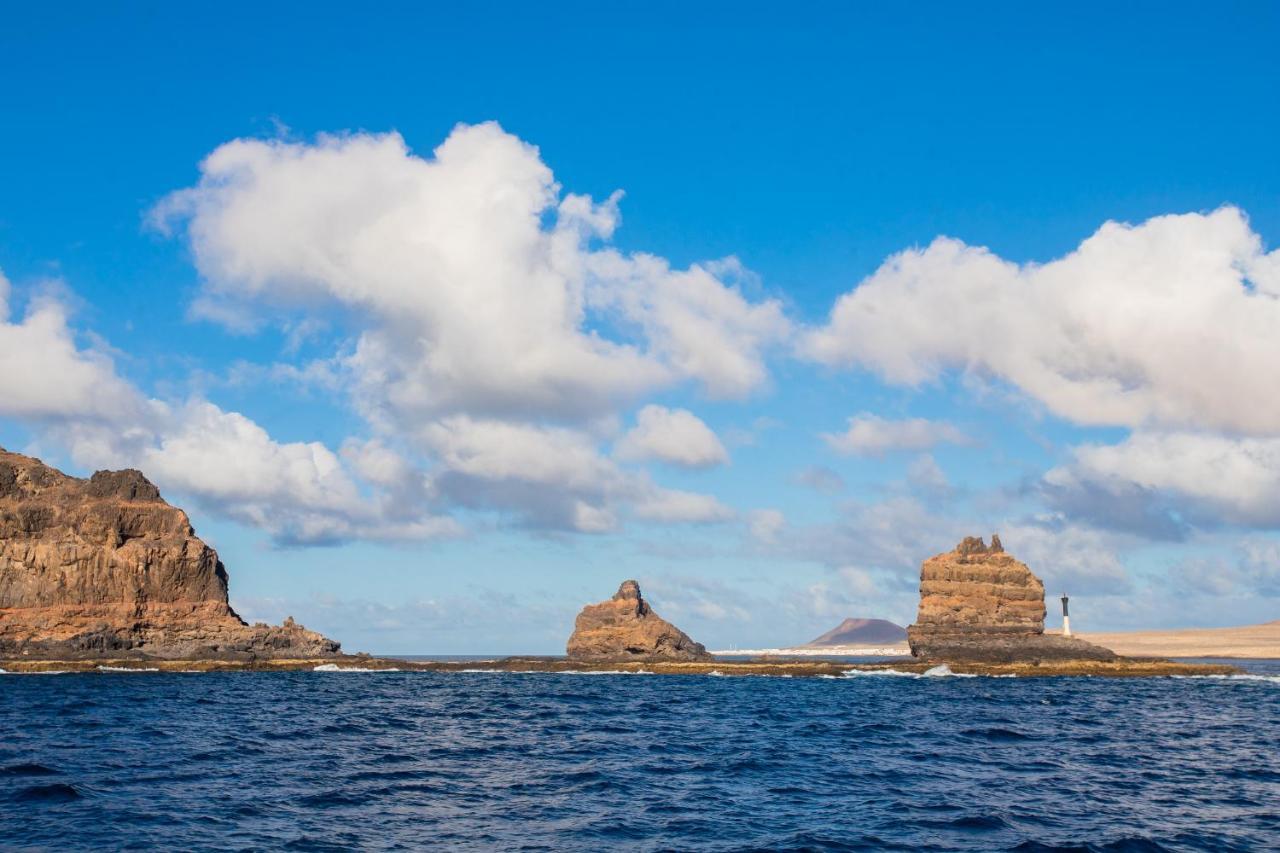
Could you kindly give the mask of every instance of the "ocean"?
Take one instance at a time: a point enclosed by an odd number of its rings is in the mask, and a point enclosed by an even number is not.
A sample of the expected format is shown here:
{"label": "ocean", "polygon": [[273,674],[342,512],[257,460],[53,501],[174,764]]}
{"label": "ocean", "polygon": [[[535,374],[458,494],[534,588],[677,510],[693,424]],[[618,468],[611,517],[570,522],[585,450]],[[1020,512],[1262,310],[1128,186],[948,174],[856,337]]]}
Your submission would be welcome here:
{"label": "ocean", "polygon": [[172,674],[151,672],[0,676],[0,848],[8,850],[629,850],[1117,850],[1280,850],[1280,662],[1253,662],[1250,677],[1175,679],[924,677],[877,675],[818,678],[486,673],[336,672]]}

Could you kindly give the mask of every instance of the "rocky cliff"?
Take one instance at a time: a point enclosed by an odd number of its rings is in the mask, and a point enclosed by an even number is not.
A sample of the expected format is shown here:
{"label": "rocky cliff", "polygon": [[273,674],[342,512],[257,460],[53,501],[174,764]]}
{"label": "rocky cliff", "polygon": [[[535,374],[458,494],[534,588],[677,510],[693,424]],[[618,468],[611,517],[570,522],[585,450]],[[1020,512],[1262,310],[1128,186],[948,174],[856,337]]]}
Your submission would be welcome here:
{"label": "rocky cliff", "polygon": [[637,581],[627,580],[612,598],[600,603],[586,606],[577,617],[574,630],[567,644],[567,653],[570,658],[589,661],[658,660],[699,661],[713,659],[703,645],[695,642],[681,631],[658,616],[643,598]]}
{"label": "rocky cliff", "polygon": [[906,630],[913,655],[927,659],[1003,663],[1043,660],[1111,660],[1117,657],[1110,650],[1076,639],[1044,634],[1045,607],[1043,582],[1025,565],[1005,552],[997,535],[989,546],[979,537],[966,537],[954,550],[928,559],[922,564],[919,608],[916,622]]}
{"label": "rocky cliff", "polygon": [[228,604],[228,575],[216,552],[196,536],[185,513],[163,501],[157,488],[136,470],[100,471],[87,480],[70,477],[36,459],[0,450],[0,657],[82,658],[87,657],[231,658],[240,659],[330,656],[338,652],[338,644],[287,620],[283,626],[246,625]]}

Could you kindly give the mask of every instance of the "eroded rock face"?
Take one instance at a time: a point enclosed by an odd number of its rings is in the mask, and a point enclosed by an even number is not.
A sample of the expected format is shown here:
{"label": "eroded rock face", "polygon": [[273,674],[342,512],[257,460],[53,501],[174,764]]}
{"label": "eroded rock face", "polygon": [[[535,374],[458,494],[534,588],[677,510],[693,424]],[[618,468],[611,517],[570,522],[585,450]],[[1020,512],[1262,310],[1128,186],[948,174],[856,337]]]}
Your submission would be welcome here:
{"label": "eroded rock face", "polygon": [[582,660],[662,660],[695,661],[713,659],[702,644],[697,643],[677,628],[659,617],[642,597],[638,583],[627,579],[612,598],[600,603],[586,606],[577,617],[574,631],[567,644],[567,653],[570,658]]}
{"label": "eroded rock face", "polygon": [[336,654],[339,645],[286,619],[284,626],[246,625],[228,604],[227,574],[215,551],[196,537],[185,512],[164,502],[155,486],[136,470],[95,473],[88,481],[68,476],[32,458],[0,450],[0,657],[36,657],[71,659],[87,657],[242,658],[316,657]]}
{"label": "eroded rock face", "polygon": [[913,655],[927,659],[1000,663],[1039,660],[1110,660],[1117,657],[1110,650],[1076,639],[1044,634],[1045,607],[1043,582],[1024,564],[1004,552],[998,536],[993,536],[990,547],[979,537],[966,537],[954,550],[928,559],[922,564],[919,608],[916,622],[906,630]]}

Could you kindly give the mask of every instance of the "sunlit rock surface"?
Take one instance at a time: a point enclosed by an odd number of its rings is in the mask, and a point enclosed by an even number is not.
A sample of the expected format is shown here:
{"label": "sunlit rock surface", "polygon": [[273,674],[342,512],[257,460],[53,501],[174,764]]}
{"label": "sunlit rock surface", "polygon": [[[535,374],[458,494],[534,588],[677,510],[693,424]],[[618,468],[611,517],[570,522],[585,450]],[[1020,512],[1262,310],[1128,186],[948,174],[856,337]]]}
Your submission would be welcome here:
{"label": "sunlit rock surface", "polygon": [[570,658],[582,660],[648,660],[695,661],[711,659],[704,646],[658,616],[643,598],[637,581],[629,580],[624,582],[612,598],[600,603],[586,606],[577,617],[574,631],[567,644],[567,653]]}
{"label": "sunlit rock surface", "polygon": [[162,499],[157,488],[137,470],[99,471],[87,480],[71,477],[33,458],[0,450],[0,656],[69,659],[91,657],[228,658],[232,659],[314,657],[336,654],[338,644],[287,619],[283,626],[247,625],[228,605],[228,575],[216,552],[196,536],[185,513]]}
{"label": "sunlit rock surface", "polygon": [[1082,660],[1113,660],[1117,656],[1109,650],[1078,639],[1044,634],[1044,585],[1025,565],[1005,552],[997,535],[989,546],[979,537],[966,537],[954,550],[929,558],[922,564],[919,607],[916,622],[907,629],[912,655],[931,660],[1003,662]]}

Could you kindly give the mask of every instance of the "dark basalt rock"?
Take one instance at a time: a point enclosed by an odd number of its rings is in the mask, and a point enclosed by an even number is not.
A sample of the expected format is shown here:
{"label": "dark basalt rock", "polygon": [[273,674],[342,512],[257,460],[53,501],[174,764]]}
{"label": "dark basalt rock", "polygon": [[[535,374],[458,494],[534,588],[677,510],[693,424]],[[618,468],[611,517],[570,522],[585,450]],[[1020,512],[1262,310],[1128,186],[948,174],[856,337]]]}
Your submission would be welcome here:
{"label": "dark basalt rock", "polygon": [[128,501],[160,501],[160,491],[139,471],[134,468],[117,471],[98,471],[93,474],[86,485],[85,490],[89,496],[102,498],[113,497]]}

